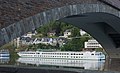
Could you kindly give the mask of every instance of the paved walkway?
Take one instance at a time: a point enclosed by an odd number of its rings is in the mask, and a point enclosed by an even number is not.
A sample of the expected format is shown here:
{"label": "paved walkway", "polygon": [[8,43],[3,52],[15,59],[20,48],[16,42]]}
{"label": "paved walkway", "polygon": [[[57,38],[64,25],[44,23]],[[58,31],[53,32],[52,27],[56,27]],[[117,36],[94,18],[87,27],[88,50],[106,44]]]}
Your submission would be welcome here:
{"label": "paved walkway", "polygon": [[23,67],[9,66],[0,66],[0,73],[120,73],[120,72],[114,72],[116,71],[110,72],[112,71],[108,71],[102,72],[104,71],[99,71],[85,70],[80,69],[66,68],[56,68],[42,67]]}

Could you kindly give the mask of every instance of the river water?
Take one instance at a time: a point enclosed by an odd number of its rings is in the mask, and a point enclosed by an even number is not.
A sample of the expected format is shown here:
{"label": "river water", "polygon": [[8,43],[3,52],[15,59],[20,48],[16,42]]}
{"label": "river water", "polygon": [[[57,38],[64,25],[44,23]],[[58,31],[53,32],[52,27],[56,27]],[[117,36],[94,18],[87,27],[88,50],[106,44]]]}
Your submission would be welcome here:
{"label": "river water", "polygon": [[25,67],[55,67],[60,68],[58,67],[68,68],[83,69],[89,70],[93,70],[108,71],[120,71],[120,59],[109,59],[109,58],[105,60],[76,60],[60,59],[51,59],[35,58],[21,58],[19,57],[17,58],[13,56],[10,57],[5,58],[1,58],[0,61],[0,65],[11,65]]}

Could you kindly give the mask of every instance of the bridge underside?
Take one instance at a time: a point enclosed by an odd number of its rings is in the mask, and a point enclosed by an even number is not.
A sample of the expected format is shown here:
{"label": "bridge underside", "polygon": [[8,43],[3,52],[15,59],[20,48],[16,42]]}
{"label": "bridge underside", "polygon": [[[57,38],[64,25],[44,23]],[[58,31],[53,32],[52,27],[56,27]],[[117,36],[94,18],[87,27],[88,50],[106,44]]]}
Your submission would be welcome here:
{"label": "bridge underside", "polygon": [[120,22],[120,19],[117,17],[113,15],[105,13],[84,13],[86,14],[82,14],[70,16],[66,17],[67,18],[60,19],[60,21],[72,24],[84,30],[94,37],[105,49],[108,54],[111,58],[120,58],[120,27],[119,29],[120,25],[119,26]]}

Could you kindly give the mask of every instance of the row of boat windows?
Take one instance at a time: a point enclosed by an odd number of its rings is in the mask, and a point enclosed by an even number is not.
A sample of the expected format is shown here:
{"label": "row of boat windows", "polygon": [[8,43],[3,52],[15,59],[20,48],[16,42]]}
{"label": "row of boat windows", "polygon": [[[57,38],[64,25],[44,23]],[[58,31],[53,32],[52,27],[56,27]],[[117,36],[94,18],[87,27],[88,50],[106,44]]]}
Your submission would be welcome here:
{"label": "row of boat windows", "polygon": [[0,54],[10,54],[7,52],[1,52]]}
{"label": "row of boat windows", "polygon": [[58,55],[69,55],[69,53],[41,53],[43,54],[47,54]]}
{"label": "row of boat windows", "polygon": [[87,43],[90,45],[99,45],[99,43]]}
{"label": "row of boat windows", "polygon": [[34,53],[29,53],[23,52],[20,54],[36,54]]}
{"label": "row of boat windows", "polygon": [[[43,53],[41,54],[46,54],[55,55],[69,55],[69,53]],[[41,53],[20,53],[23,54],[39,54]],[[71,53],[71,55],[84,55],[82,54],[81,54]]]}
{"label": "row of boat windows", "polygon": [[[83,55],[83,53],[40,53],[43,55]],[[28,52],[28,53],[23,52],[23,53],[20,54],[41,54],[39,53],[32,53]],[[91,55],[101,55],[101,53],[97,53],[97,54],[92,53]]]}
{"label": "row of boat windows", "polygon": [[[56,62],[52,61],[54,62],[38,62],[38,65],[40,63],[41,64],[45,64],[50,65],[48,64],[52,65],[50,64],[56,65],[54,64],[61,65],[70,66],[70,63],[73,65],[78,66],[82,65],[78,62],[74,63],[76,62],[72,63],[71,61],[69,64],[65,62],[65,64],[63,60],[63,62],[58,62],[60,63]],[[78,63],[78,64],[77,65],[77,63]]]}
{"label": "row of boat windows", "polygon": [[[44,54],[48,54],[61,55],[69,55],[69,53],[41,53]],[[31,53],[27,52],[29,53],[25,52],[20,53],[23,54],[41,54],[39,53]],[[73,55],[84,55],[81,53],[82,54],[77,53],[79,54],[73,53],[70,54]]]}
{"label": "row of boat windows", "polygon": [[[43,53],[41,54],[45,54],[56,55],[68,55],[70,54],[68,53]],[[83,53],[79,54],[81,53],[76,54],[78,53],[71,53],[70,55],[83,55]]]}
{"label": "row of boat windows", "polygon": [[[70,56],[46,56],[36,55],[38,56],[34,55],[34,57],[43,57],[47,58],[45,57],[51,58],[49,57],[56,58],[89,58],[87,57],[74,56],[68,57]],[[33,57],[33,55],[23,55],[27,57],[28,56],[29,58],[29,56]]]}
{"label": "row of boat windows", "polygon": [[23,60],[28,61],[32,61],[30,60],[35,61],[41,61],[39,62],[43,61],[42,62],[46,61],[49,62],[53,62],[54,61],[58,63],[59,62],[84,62],[80,60],[69,60],[63,59],[65,60],[57,59],[43,59],[39,58],[35,59],[32,58],[28,59],[28,58]]}
{"label": "row of boat windows", "polygon": [[92,47],[90,48],[95,47],[100,47],[98,46],[86,46],[88,47]]}

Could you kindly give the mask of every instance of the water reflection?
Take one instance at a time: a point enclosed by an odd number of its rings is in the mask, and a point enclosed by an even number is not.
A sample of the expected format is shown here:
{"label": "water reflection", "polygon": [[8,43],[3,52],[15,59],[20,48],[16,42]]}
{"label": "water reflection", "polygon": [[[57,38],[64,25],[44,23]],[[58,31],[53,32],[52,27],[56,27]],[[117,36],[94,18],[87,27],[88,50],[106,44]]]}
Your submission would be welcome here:
{"label": "water reflection", "polygon": [[0,57],[0,64],[4,64],[9,62],[10,60],[10,58],[8,57]]}
{"label": "water reflection", "polygon": [[103,70],[104,68],[104,66],[105,60],[100,60],[102,61],[96,60],[75,60],[61,59],[50,59],[36,58],[20,58],[16,61],[23,64],[27,64],[25,65],[29,64],[38,65],[36,66],[45,65],[59,66],[66,67],[74,67],[78,68],[76,67],[80,68],[81,67],[85,69],[94,70]]}

